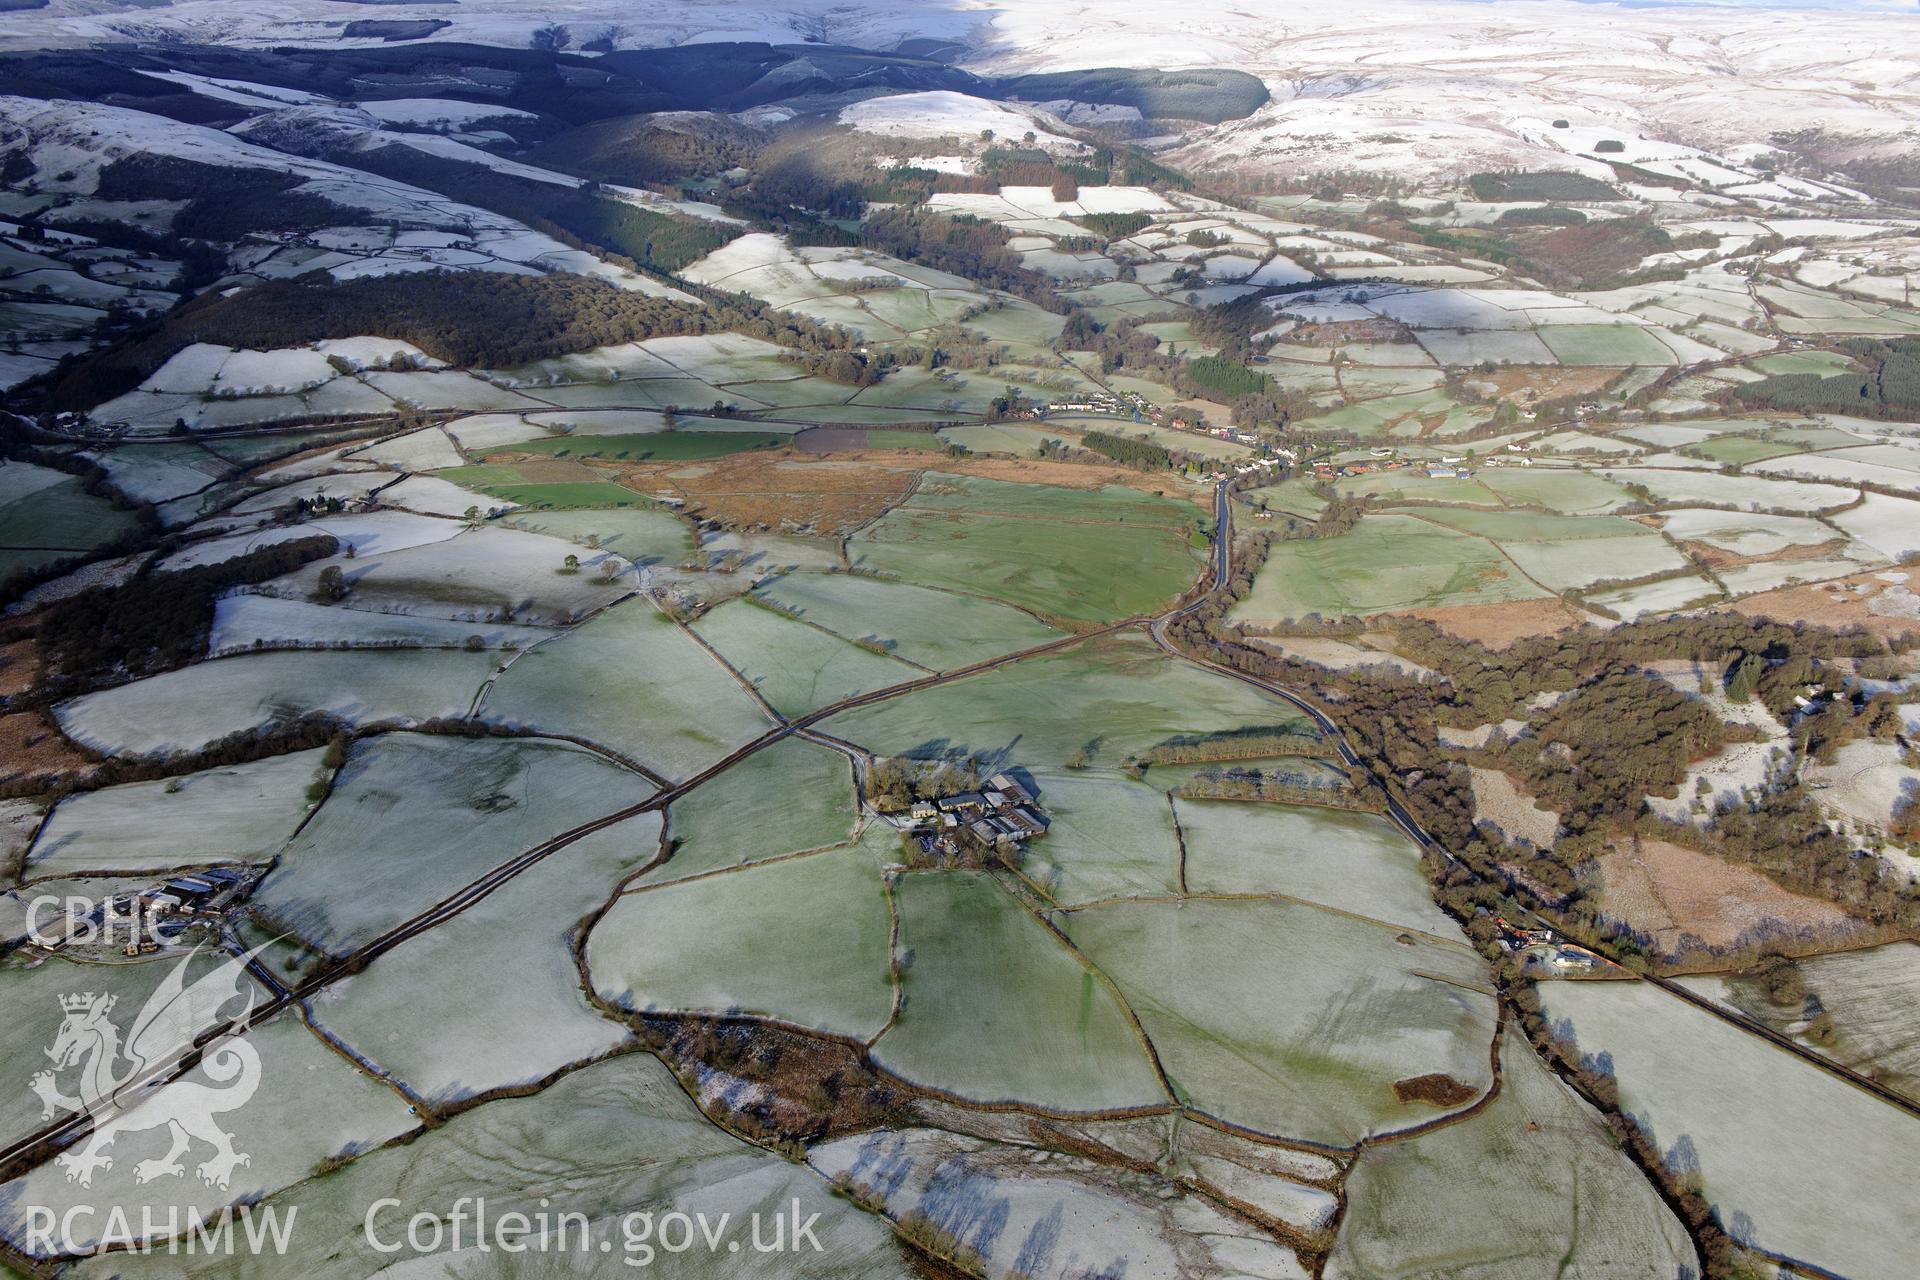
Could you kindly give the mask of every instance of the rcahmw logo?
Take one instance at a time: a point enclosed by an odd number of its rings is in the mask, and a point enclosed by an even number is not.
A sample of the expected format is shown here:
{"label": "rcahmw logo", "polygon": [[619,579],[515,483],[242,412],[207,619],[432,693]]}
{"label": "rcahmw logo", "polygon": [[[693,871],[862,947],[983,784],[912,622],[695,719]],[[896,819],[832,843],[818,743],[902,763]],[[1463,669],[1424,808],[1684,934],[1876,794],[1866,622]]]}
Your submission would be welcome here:
{"label": "rcahmw logo", "polygon": [[[180,1079],[151,1092],[142,1088],[158,1081],[192,1049],[195,1037],[217,1022],[220,1009],[238,996],[246,999],[239,1026],[253,1006],[252,988],[241,976],[254,951],[230,960],[189,987],[185,981],[192,954],[175,965],[124,1030],[113,1017],[117,997],[88,991],[59,997],[64,1018],[52,1044],[44,1053],[54,1066],[35,1075],[28,1084],[43,1103],[42,1119],[51,1120],[60,1112],[92,1119],[92,1131],[83,1143],[57,1157],[68,1181],[89,1187],[97,1173],[114,1167],[113,1143],[125,1134],[165,1128],[171,1141],[165,1155],[137,1162],[134,1179],[141,1184],[185,1173],[182,1159],[203,1145],[209,1154],[195,1166],[198,1177],[210,1186],[227,1190],[235,1168],[251,1163],[217,1118],[246,1104],[258,1089],[262,1070],[257,1050],[239,1033],[224,1034],[203,1048],[198,1071],[221,1087]],[[72,1093],[62,1090],[62,1077],[72,1073]]]}
{"label": "rcahmw logo", "polygon": [[212,1222],[197,1208],[142,1206],[136,1217],[121,1206],[111,1206],[103,1215],[95,1205],[74,1205],[59,1213],[44,1205],[28,1206],[24,1249],[34,1256],[76,1255],[112,1247],[139,1254],[151,1253],[225,1255],[285,1255],[290,1243],[299,1206],[287,1206],[283,1214],[273,1206],[241,1205],[230,1213],[220,1211]]}

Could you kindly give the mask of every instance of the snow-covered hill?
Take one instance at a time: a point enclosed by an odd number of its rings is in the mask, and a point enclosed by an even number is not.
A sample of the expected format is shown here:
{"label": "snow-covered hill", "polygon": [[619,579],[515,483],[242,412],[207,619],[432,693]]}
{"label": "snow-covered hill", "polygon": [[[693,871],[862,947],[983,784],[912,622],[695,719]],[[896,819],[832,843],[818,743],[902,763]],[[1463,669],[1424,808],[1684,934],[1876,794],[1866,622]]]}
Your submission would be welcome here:
{"label": "snow-covered hill", "polygon": [[[1101,67],[1234,67],[1262,77],[1274,99],[1250,118],[1187,133],[1173,159],[1189,164],[1229,161],[1242,170],[1387,169],[1415,176],[1564,161],[1564,153],[1526,125],[1562,117],[1581,128],[1685,144],[1712,154],[1818,130],[1832,155],[1909,154],[1920,149],[1920,24],[1889,0],[1823,4],[1817,19],[1804,8],[1684,3],[1626,8],[1561,0],[1472,3],[1449,0],[1303,0],[1267,9],[1221,0],[1169,5],[1126,0],[954,0],[911,5],[879,0],[713,0],[703,3],[566,0],[534,7],[516,0],[466,0],[430,10],[445,25],[422,41],[605,50],[726,41],[825,42],[888,50],[910,40],[950,41],[956,62],[980,74],[1005,74]],[[347,24],[367,17],[367,6],[323,0],[187,0],[164,7],[103,8],[99,0],[53,0],[47,9],[0,15],[0,49],[159,41],[260,46],[372,46],[378,37],[345,39]]]}

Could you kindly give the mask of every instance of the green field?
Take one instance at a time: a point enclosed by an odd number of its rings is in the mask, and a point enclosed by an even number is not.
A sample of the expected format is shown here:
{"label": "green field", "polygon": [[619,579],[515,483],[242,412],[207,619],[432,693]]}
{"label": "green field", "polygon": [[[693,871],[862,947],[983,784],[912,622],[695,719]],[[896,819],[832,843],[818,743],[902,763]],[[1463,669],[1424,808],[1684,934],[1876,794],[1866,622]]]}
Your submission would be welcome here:
{"label": "green field", "polygon": [[893,430],[883,429],[869,429],[864,432],[865,447],[869,449],[896,449],[941,452],[945,450],[945,444],[936,433],[928,431]]}
{"label": "green field", "polygon": [[1125,489],[1110,488],[1092,492],[955,477],[930,478],[910,499],[852,537],[847,550],[854,565],[911,581],[1000,599],[1044,617],[1076,622],[1102,622],[1160,610],[1190,584],[1201,569],[1189,541],[1203,514],[1195,507]]}
{"label": "green field", "polygon": [[1295,478],[1273,485],[1252,489],[1241,495],[1241,500],[1256,509],[1264,509],[1316,519],[1325,509],[1327,501],[1312,491],[1307,481]]}
{"label": "green field", "polygon": [[1426,1073],[1444,1073],[1482,1093],[1492,1081],[1488,1054],[1498,1012],[1479,957],[1464,944],[1441,944],[1307,905],[1278,901],[1189,900],[1181,903],[1115,903],[1064,914],[1060,924],[1089,958],[1115,981],[1144,1026],[1181,1098],[1207,1114],[1275,1136],[1346,1146],[1363,1137],[1413,1125],[1441,1113],[1428,1103],[1398,1101],[1391,1083]]}
{"label": "green field", "polygon": [[1378,496],[1385,500],[1405,499],[1430,503],[1452,503],[1490,507],[1499,507],[1502,501],[1475,478],[1443,477],[1431,478],[1417,468],[1408,468],[1390,472],[1379,472],[1339,479],[1335,485],[1342,493]]}
{"label": "green field", "polygon": [[693,629],[751,683],[755,690],[782,715],[791,718],[865,692],[914,680],[927,673],[896,659],[869,650],[806,623],[794,621],[748,598],[727,602],[699,617]]}
{"label": "green field", "polygon": [[1421,510],[1418,518],[1448,528],[1503,543],[1631,538],[1649,536],[1648,528],[1631,520],[1612,516],[1573,516],[1521,511]]}
{"label": "green field", "polygon": [[1157,786],[1105,769],[1035,771],[1038,800],[1051,822],[1046,838],[1029,843],[1020,872],[1058,905],[1074,905],[1109,897],[1177,893],[1180,888],[1180,844],[1168,798]]}
{"label": "green field", "polygon": [[1538,326],[1535,331],[1562,364],[1596,366],[1633,365],[1671,365],[1675,363],[1673,351],[1643,327],[1624,324],[1613,325],[1548,324]]}
{"label": "green field", "polygon": [[1757,439],[1752,437],[1728,434],[1719,436],[1689,446],[1683,451],[1718,462],[1738,465],[1807,451],[1806,446],[1797,442]]}
{"label": "green field", "polygon": [[0,548],[0,588],[13,580],[59,562],[76,559],[83,553],[71,550],[41,549],[16,549]]}
{"label": "green field", "polygon": [[766,717],[722,665],[644,599],[617,606],[563,636],[518,657],[494,683],[480,709],[488,720],[583,738],[630,757],[663,774],[677,777],[693,773],[768,730]]}
{"label": "green field", "polygon": [[1771,376],[1810,374],[1825,377],[1850,372],[1858,367],[1853,360],[1837,352],[1817,351],[1797,351],[1763,356],[1748,362],[1743,367]]}
{"label": "green field", "polygon": [[563,482],[558,483],[495,484],[482,486],[484,492],[518,506],[544,510],[561,510],[603,508],[642,508],[654,506],[652,500],[625,487],[609,482]]}
{"label": "green field", "polygon": [[1317,615],[1326,618],[1465,604],[1484,604],[1541,598],[1548,593],[1528,582],[1487,541],[1406,516],[1366,516],[1352,531],[1335,537],[1275,543],[1250,592],[1230,613],[1233,620],[1257,624]]}
{"label": "green field", "polygon": [[86,494],[78,477],[66,477],[0,505],[0,546],[13,549],[42,548],[84,551],[110,541],[135,527],[137,522],[133,512],[117,508],[106,499]]}
{"label": "green field", "polygon": [[479,489],[495,486],[524,485],[528,484],[523,475],[511,465],[502,463],[479,463],[447,468],[434,472],[435,477],[457,485]]}
{"label": "green field", "polygon": [[858,809],[850,762],[836,751],[796,738],[787,738],[748,757],[674,803],[669,813],[669,833],[674,845],[670,859],[644,878],[657,883],[786,854],[843,843],[851,838]]}
{"label": "green field", "polygon": [[1295,709],[1240,682],[1209,673],[1163,653],[1143,636],[1123,633],[834,716],[822,725],[827,731],[877,753],[932,758],[978,755],[994,763],[1039,769],[1060,765],[1083,753],[1090,764],[1110,766],[1176,736],[1258,727],[1305,728],[1306,721]]}
{"label": "green field", "polygon": [[898,1020],[874,1046],[875,1060],[910,1080],[981,1101],[1021,1102],[1069,1112],[1158,1104],[1166,1100],[1140,1039],[1111,991],[1009,893],[985,873],[953,872],[901,876],[893,887],[899,916],[904,1008]]}
{"label": "green field", "polygon": [[901,367],[893,370],[879,383],[859,390],[851,399],[852,404],[875,407],[907,408],[958,413],[983,413],[993,398],[1001,393],[1004,384],[984,372],[972,375],[952,375],[947,370],[931,371],[921,367]]}
{"label": "green field", "polygon": [[1193,892],[1284,895],[1393,924],[1449,938],[1457,936],[1457,926],[1434,904],[1414,846],[1383,817],[1331,809],[1212,800],[1182,800],[1175,802],[1186,851],[1185,877]]}
{"label": "green field", "polygon": [[938,434],[950,443],[959,444],[976,453],[1008,453],[1023,457],[1032,456],[1044,441],[1066,439],[1065,433],[1049,431],[1043,428],[1011,423],[991,423],[960,427],[943,428]]}
{"label": "green field", "polygon": [[934,669],[950,669],[1061,638],[1061,633],[1010,607],[975,597],[856,575],[796,573],[782,576],[756,588],[756,593],[804,621],[851,639],[879,645],[900,658]]}
{"label": "green field", "polygon": [[869,850],[852,847],[635,891],[621,897],[595,927],[587,943],[586,962],[597,990],[606,999],[629,1009],[723,1013],[737,1011],[865,1039],[882,1030],[893,1008],[889,958],[891,920],[882,880]]}
{"label": "green field", "polygon": [[1507,466],[1482,469],[1476,473],[1477,482],[1514,505],[1536,506],[1567,514],[1587,514],[1611,511],[1632,501],[1619,486],[1586,472],[1571,469],[1522,468]]}
{"label": "green field", "polygon": [[694,552],[695,540],[687,525],[667,511],[653,507],[649,499],[625,490],[640,502],[630,508],[536,512],[515,512],[499,521],[517,528],[584,543],[593,538],[604,549],[636,564],[683,564]]}
{"label": "green field", "polygon": [[[0,1018],[17,1044],[37,1046],[31,1053],[34,1071],[43,1061],[38,1047],[53,1045],[64,1020],[61,998],[75,992],[91,991],[113,997],[117,1009],[140,1010],[179,961],[171,957],[131,963],[91,964],[56,955],[29,967],[17,951],[0,961]],[[41,1100],[24,1085],[29,1071],[22,1075],[22,1087],[0,1098],[0,1131],[9,1141],[27,1135],[44,1124]],[[157,1048],[182,1049],[198,1031],[214,1024],[219,1009],[203,1010],[206,1017],[185,1016],[183,1025],[157,1024]],[[190,984],[208,975],[225,957],[202,951],[188,958],[185,979]],[[262,990],[243,974],[238,981],[241,989],[259,998]],[[95,889],[75,885],[75,890],[91,897]],[[0,1202],[0,1219],[4,1219],[9,1206]],[[20,1055],[22,1065],[30,1061],[27,1055]]]}

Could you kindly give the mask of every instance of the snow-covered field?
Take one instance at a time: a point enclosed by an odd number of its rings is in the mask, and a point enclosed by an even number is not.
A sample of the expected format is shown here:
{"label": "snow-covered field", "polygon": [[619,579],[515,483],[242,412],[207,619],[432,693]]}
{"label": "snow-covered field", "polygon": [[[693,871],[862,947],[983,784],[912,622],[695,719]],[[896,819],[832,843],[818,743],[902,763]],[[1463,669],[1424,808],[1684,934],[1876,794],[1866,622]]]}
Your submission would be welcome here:
{"label": "snow-covered field", "polygon": [[28,858],[33,876],[75,872],[134,871],[266,859],[289,837],[307,808],[305,792],[322,773],[322,750],[310,750],[161,781],[125,784],[71,797],[58,805],[42,829]]}
{"label": "snow-covered field", "polygon": [[838,120],[859,130],[891,136],[938,138],[979,138],[988,132],[1011,143],[1020,143],[1028,132],[1034,135],[1032,145],[1067,156],[1088,150],[1087,145],[1058,131],[1066,129],[1063,121],[1045,111],[1015,107],[951,91],[930,91],[867,99],[842,109]]}

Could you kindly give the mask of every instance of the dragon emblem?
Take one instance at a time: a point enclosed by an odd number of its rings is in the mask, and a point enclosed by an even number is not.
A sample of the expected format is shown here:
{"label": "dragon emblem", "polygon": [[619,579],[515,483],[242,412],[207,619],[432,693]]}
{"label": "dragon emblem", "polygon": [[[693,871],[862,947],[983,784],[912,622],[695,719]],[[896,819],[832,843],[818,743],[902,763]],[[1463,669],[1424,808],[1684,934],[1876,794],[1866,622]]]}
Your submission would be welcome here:
{"label": "dragon emblem", "polygon": [[[247,1103],[260,1085],[261,1067],[257,1049],[240,1034],[225,1034],[203,1047],[199,1072],[223,1087],[183,1079],[164,1084],[165,1071],[192,1049],[195,1036],[218,1021],[220,1010],[238,997],[246,1000],[240,1020],[253,1008],[253,989],[241,976],[254,951],[228,961],[189,985],[186,979],[191,955],[180,961],[159,984],[124,1033],[111,1016],[118,997],[90,992],[61,996],[64,1019],[46,1055],[54,1066],[33,1076],[30,1086],[43,1102],[43,1120],[62,1112],[91,1117],[94,1126],[85,1142],[57,1157],[68,1181],[89,1187],[96,1172],[113,1168],[109,1148],[121,1134],[167,1128],[172,1142],[164,1157],[139,1161],[134,1172],[139,1183],[185,1173],[182,1161],[197,1140],[213,1149],[196,1170],[205,1183],[225,1191],[236,1168],[251,1163],[216,1118]],[[59,1087],[62,1075],[77,1072],[76,1092],[68,1095]]]}

